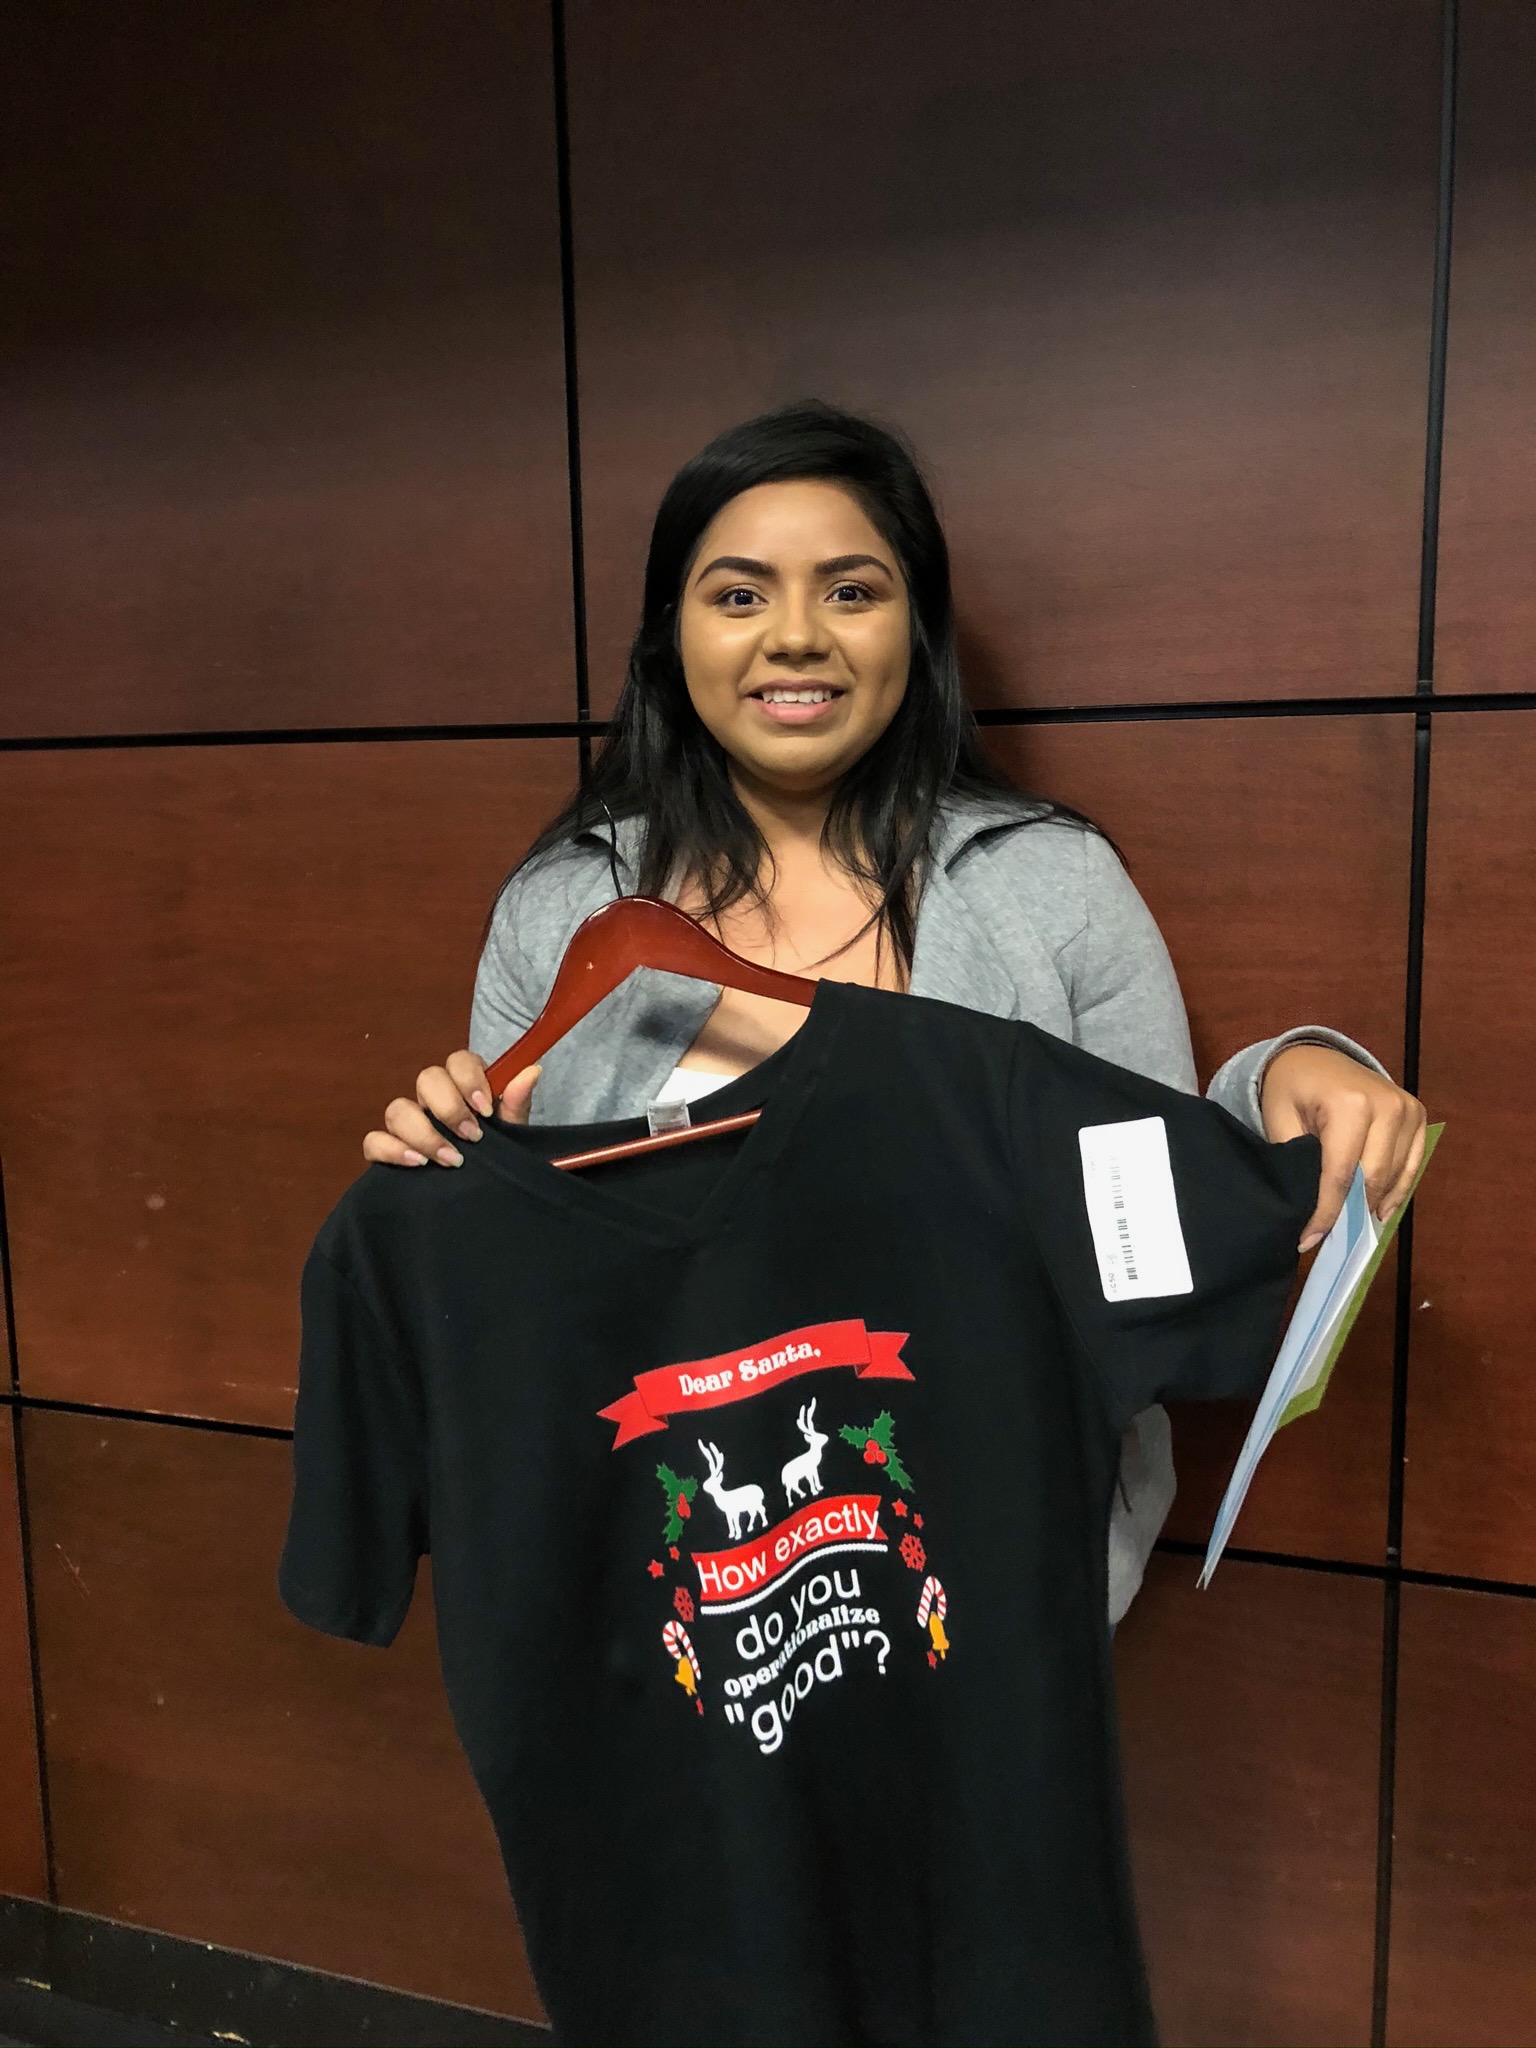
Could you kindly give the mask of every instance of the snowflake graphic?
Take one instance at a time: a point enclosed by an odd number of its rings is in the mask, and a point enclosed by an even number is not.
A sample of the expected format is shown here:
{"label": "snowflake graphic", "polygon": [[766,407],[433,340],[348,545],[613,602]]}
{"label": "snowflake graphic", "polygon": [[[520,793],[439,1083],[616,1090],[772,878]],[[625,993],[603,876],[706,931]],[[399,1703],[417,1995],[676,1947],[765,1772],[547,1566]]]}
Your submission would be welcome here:
{"label": "snowflake graphic", "polygon": [[681,1619],[686,1623],[694,1620],[695,1612],[694,1603],[687,1588],[679,1586],[674,1595],[674,1606]]}
{"label": "snowflake graphic", "polygon": [[907,1566],[914,1571],[922,1571],[926,1562],[926,1553],[920,1538],[910,1533],[901,1538],[900,1553]]}

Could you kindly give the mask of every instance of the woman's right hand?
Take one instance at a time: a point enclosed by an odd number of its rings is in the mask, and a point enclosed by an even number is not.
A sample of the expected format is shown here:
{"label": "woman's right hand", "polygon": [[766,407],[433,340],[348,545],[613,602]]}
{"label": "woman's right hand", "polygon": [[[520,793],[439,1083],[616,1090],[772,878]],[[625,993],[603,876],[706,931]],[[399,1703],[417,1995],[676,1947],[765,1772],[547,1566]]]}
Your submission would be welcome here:
{"label": "woman's right hand", "polygon": [[[386,1109],[384,1130],[369,1131],[363,1143],[364,1158],[369,1161],[417,1168],[433,1160],[444,1166],[461,1166],[462,1154],[442,1137],[429,1118],[429,1111],[467,1142],[478,1142],[483,1132],[478,1118],[491,1116],[493,1106],[484,1063],[475,1054],[463,1049],[451,1055],[446,1065],[424,1069],[418,1077],[416,1101],[397,1097]],[[541,1069],[532,1065],[516,1075],[495,1105],[495,1114],[505,1122],[527,1124],[531,1095]]]}

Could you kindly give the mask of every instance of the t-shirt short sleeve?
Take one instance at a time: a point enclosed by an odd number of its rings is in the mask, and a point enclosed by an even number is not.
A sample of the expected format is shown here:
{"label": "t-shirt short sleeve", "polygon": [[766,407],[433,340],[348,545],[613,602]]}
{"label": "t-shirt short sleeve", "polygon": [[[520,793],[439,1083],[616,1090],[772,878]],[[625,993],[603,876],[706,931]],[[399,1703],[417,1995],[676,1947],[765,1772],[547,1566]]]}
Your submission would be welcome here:
{"label": "t-shirt short sleeve", "polygon": [[1212,1102],[1153,1083],[1023,1026],[1009,1090],[1015,1165],[1026,1219],[1063,1307],[1102,1382],[1117,1427],[1155,1400],[1256,1396],[1273,1361],[1298,1260],[1297,1241],[1317,1198],[1321,1149],[1311,1136],[1271,1145]]}
{"label": "t-shirt short sleeve", "polygon": [[294,1448],[293,1497],[279,1575],[280,1596],[297,1619],[324,1632],[379,1646],[391,1643],[410,1605],[418,1560],[428,1547],[423,1407],[420,1386],[353,1281],[317,1247],[308,1258],[302,1284],[302,1337]]}

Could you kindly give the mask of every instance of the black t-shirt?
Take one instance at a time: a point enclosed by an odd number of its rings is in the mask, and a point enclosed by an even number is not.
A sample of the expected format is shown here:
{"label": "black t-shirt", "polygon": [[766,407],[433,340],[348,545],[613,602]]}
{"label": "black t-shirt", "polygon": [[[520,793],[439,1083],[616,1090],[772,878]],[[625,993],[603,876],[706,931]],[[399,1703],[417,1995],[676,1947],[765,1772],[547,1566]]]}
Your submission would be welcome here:
{"label": "black t-shirt", "polygon": [[1319,1170],[1315,1140],[1271,1148],[1219,1109],[1113,1067],[1035,1030],[929,1001],[824,982],[801,1032],[761,1067],[709,1098],[710,1118],[763,1104],[753,1129],[578,1173],[551,1166],[560,1152],[645,1132],[642,1124],[488,1130],[457,1173],[369,1169],[323,1226],[306,1270],[293,1508],[280,1584],[292,1612],[319,1629],[387,1645],[409,1606],[418,1558],[430,1549],[442,1664],[458,1730],[497,1830],[537,1980],[560,2039],[602,2044],[1131,2043],[1154,2039],[1126,1863],[1106,1617],[1106,1528],[1121,1425],[1154,1398],[1250,1394],[1268,1368]]}

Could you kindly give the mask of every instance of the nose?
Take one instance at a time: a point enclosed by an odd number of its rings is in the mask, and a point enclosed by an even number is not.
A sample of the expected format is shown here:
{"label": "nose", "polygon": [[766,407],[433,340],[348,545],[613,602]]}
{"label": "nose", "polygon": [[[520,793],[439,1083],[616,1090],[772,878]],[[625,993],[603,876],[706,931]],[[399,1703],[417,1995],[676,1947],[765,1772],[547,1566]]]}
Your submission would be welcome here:
{"label": "nose", "polygon": [[763,651],[767,658],[791,666],[826,660],[830,649],[830,635],[813,590],[790,585],[786,587],[779,602],[770,609],[763,644]]}

